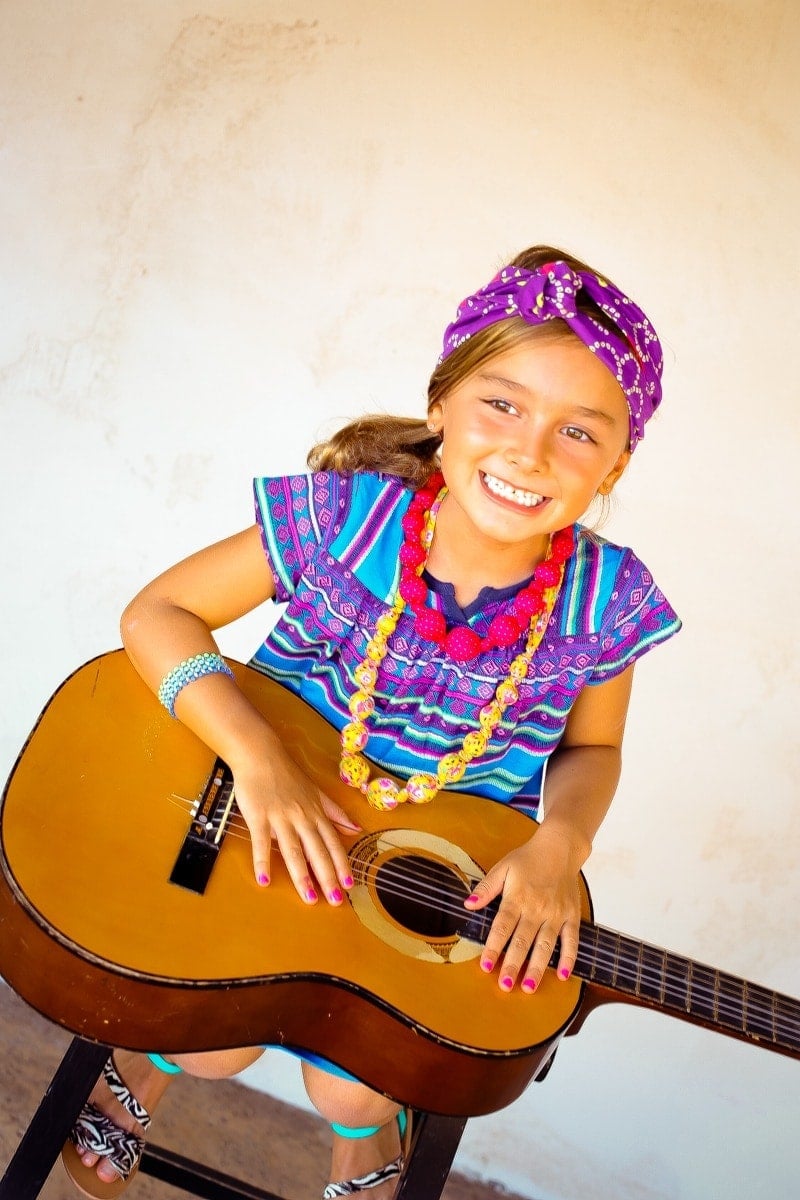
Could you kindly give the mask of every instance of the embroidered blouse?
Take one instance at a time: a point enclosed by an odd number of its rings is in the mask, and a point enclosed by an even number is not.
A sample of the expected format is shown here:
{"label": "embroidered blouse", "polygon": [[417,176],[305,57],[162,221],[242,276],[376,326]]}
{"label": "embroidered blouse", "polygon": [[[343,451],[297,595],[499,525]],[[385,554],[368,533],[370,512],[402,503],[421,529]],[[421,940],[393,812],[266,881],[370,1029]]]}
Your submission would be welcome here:
{"label": "embroidered blouse", "polygon": [[[250,663],[300,696],[339,730],[351,719],[347,704],[355,688],[353,670],[363,658],[377,619],[393,601],[399,581],[398,553],[404,537],[400,524],[414,493],[400,480],[388,475],[320,473],[254,480],[256,517],[283,612]],[[455,789],[509,803],[536,817],[545,764],[562,736],[571,707],[584,686],[598,684],[622,672],[650,648],[677,632],[681,623],[643,563],[631,552],[576,524],[576,542],[553,613],[526,680],[519,685],[519,701],[506,711],[484,754],[471,762]],[[465,732],[478,727],[478,712],[488,702],[523,643],[481,655],[468,664],[453,661],[416,633],[413,618],[403,611],[380,669],[366,754],[373,763],[404,778],[416,771],[434,771],[443,754],[460,749]],[[508,593],[487,588],[460,617],[482,636]],[[453,589],[444,584],[434,586],[430,598],[453,619]]]}

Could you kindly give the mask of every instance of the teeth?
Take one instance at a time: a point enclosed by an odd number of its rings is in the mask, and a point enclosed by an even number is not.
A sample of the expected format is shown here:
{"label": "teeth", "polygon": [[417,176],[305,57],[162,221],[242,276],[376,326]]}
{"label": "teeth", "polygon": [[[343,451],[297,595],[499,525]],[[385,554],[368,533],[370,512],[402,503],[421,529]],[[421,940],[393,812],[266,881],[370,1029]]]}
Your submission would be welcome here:
{"label": "teeth", "polygon": [[494,494],[508,500],[525,507],[532,507],[541,503],[544,497],[538,494],[525,490],[514,488],[488,473],[484,473],[484,480],[488,489]]}

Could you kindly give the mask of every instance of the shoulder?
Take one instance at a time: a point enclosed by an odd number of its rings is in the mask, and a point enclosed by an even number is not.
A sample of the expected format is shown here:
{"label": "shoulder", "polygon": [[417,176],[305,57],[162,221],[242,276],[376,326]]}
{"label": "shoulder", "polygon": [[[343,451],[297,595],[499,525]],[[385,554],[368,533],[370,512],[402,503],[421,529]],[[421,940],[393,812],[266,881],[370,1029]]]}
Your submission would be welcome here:
{"label": "shoulder", "polygon": [[355,511],[366,513],[376,506],[394,505],[410,494],[403,481],[393,476],[367,472],[344,474],[333,471],[319,471],[280,476],[256,477],[252,482],[257,511],[264,515],[269,513],[273,520],[291,520],[298,517],[312,517],[315,525],[322,529],[332,526],[340,528],[343,521]]}
{"label": "shoulder", "polygon": [[394,476],[369,472],[342,473],[326,471],[289,476],[257,478],[254,482],[256,517],[268,555],[273,560],[281,559],[293,573],[305,569],[318,557],[325,570],[336,564],[359,577],[368,589],[383,598],[394,586],[400,546],[402,542],[402,518],[410,503],[412,492],[402,480]]}
{"label": "shoulder", "polygon": [[631,548],[617,544],[582,526],[576,526],[576,550],[566,567],[563,591],[563,629],[572,633],[599,632],[604,626],[637,609],[659,607],[666,602],[649,569]]}
{"label": "shoulder", "polygon": [[277,476],[256,477],[253,482],[255,496],[274,501],[294,496],[308,496],[313,503],[324,504],[332,499],[359,499],[364,503],[383,495],[399,495],[408,492],[408,487],[402,480],[394,476],[376,472],[357,472],[346,474],[334,471],[319,471]]}

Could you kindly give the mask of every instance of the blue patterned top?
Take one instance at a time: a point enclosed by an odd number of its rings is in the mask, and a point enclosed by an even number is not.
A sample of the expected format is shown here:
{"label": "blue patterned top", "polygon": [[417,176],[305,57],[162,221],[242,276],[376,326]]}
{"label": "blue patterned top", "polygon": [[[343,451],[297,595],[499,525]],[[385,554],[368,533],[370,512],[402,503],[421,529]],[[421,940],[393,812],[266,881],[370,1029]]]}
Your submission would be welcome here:
{"label": "blue patterned top", "polygon": [[[399,479],[376,473],[321,473],[254,480],[256,516],[283,613],[250,663],[299,695],[339,730],[351,719],[347,702],[355,689],[353,671],[364,656],[377,620],[394,598],[399,579],[398,553],[404,537],[400,524],[414,493]],[[680,621],[638,557],[576,524],[576,542],[551,619],[515,705],[506,711],[484,754],[471,762],[456,789],[508,803],[536,816],[545,764],[562,736],[569,711],[583,687],[609,680],[680,628]],[[460,748],[465,732],[478,727],[478,716],[524,643],[483,654],[468,664],[453,661],[416,633],[413,618],[404,611],[390,640],[378,679],[366,753],[373,762],[403,778],[418,770],[434,772],[442,755]],[[468,622],[482,637],[506,595],[488,588],[467,611]],[[441,586],[429,598],[441,607],[448,599]]]}

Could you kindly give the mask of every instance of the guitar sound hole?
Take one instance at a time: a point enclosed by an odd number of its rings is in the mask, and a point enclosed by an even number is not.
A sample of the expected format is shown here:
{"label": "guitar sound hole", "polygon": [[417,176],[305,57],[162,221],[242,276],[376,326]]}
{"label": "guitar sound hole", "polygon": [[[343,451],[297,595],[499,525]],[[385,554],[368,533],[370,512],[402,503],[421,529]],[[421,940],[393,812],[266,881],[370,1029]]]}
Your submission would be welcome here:
{"label": "guitar sound hole", "polygon": [[445,864],[417,856],[410,855],[393,857],[378,868],[375,883],[380,901],[390,916],[404,928],[425,938],[446,939],[462,934],[471,922],[471,916],[462,906],[469,892],[458,875]]}

